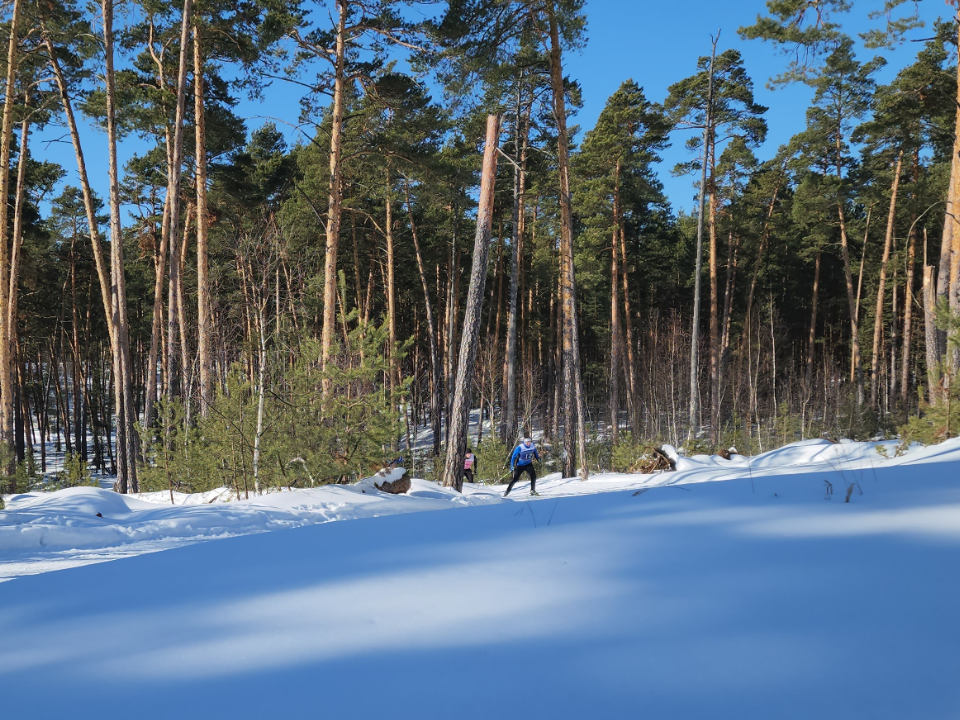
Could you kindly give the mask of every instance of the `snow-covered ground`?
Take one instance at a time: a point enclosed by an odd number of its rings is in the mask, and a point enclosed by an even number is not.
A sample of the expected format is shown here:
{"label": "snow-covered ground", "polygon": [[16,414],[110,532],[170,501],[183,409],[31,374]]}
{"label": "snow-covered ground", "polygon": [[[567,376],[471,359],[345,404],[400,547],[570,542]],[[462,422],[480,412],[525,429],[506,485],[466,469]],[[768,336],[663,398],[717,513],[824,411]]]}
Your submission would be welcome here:
{"label": "snow-covered ground", "polygon": [[960,439],[893,457],[897,444],[851,443],[804,442],[753,458],[680,458],[675,474],[592,476],[588,482],[551,476],[537,483],[542,497],[530,502],[525,482],[504,502],[501,488],[469,486],[463,497],[419,480],[407,496],[384,496],[369,480],[354,486],[283,492],[227,503],[225,495],[129,498],[89,488],[8,498],[8,510],[0,515],[0,574],[14,581],[0,583],[0,705],[12,717],[172,717],[491,718],[959,718],[960,710]]}

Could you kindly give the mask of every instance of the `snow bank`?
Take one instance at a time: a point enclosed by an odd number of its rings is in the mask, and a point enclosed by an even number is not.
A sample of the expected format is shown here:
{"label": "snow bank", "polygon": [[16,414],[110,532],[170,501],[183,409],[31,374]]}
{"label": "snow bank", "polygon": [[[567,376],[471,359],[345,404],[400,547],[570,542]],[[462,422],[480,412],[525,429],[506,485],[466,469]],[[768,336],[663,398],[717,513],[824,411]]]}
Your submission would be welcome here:
{"label": "snow bank", "polygon": [[[506,501],[501,498],[505,486],[466,485],[462,495],[431,482],[415,479],[408,494],[396,496],[377,491],[374,485],[403,477],[403,468],[384,471],[352,485],[274,492],[237,500],[234,491],[225,488],[195,495],[175,494],[172,505],[168,491],[127,496],[95,488],[76,488],[55,492],[6,496],[7,510],[0,513],[0,580],[172,548],[192,543],[337,521],[527,500],[527,483],[520,483]],[[861,473],[883,466],[960,460],[960,438],[931,448],[916,446],[897,458],[897,442],[834,444],[822,439],[793,444],[755,457],[733,456],[731,460],[703,455],[686,458],[675,453],[677,472],[650,475],[605,473],[592,475],[587,482],[554,474],[537,481],[542,499],[674,485],[800,473]],[[836,492],[844,492],[842,476]]]}

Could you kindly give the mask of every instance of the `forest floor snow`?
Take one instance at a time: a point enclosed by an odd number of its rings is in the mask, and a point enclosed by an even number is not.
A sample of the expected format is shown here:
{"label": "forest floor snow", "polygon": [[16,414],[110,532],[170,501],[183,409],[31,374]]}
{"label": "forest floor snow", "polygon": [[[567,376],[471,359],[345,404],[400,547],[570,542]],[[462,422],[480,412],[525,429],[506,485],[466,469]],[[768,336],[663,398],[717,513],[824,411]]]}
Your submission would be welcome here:
{"label": "forest floor snow", "polygon": [[752,458],[680,457],[675,472],[652,475],[597,474],[586,481],[549,476],[536,483],[542,497],[531,500],[525,481],[504,501],[501,487],[467,486],[463,496],[418,479],[406,496],[385,495],[372,486],[396,474],[347,485],[279,492],[238,501],[226,492],[170,498],[168,493],[131,497],[91,488],[7,497],[7,510],[0,513],[0,576],[16,580],[0,583],[0,682],[3,708],[17,717],[118,717],[136,706],[141,717],[406,717],[907,718],[960,718],[960,464],[960,439],[896,455],[897,443],[798,443]]}

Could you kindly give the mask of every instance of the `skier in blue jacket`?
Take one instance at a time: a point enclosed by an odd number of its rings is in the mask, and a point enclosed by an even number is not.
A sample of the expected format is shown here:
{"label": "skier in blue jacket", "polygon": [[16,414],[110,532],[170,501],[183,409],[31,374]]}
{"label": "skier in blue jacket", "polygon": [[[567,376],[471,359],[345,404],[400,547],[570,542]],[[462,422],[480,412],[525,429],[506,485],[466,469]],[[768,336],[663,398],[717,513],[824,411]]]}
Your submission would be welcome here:
{"label": "skier in blue jacket", "polygon": [[536,477],[536,473],[533,464],[533,459],[540,461],[540,457],[536,447],[533,443],[532,439],[528,437],[523,439],[522,443],[515,448],[510,459],[510,464],[513,471],[513,478],[504,494],[504,498],[510,493],[514,485],[525,472],[529,476],[531,484],[530,496],[539,496],[535,489]]}

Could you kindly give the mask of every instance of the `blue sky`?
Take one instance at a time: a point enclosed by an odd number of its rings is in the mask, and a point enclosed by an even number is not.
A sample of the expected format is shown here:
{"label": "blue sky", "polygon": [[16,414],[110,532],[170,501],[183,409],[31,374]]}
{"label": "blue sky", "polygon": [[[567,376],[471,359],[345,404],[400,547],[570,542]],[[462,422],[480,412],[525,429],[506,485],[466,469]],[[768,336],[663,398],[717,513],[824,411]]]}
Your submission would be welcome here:
{"label": "blue sky", "polygon": [[[644,87],[648,99],[662,102],[670,85],[695,72],[697,57],[710,53],[710,36],[721,29],[720,52],[731,47],[741,50],[748,73],[754,78],[757,102],[770,108],[766,116],[770,127],[767,143],[758,153],[763,160],[773,155],[777,147],[803,128],[811,91],[804,86],[793,86],[772,91],[765,88],[768,78],[784,68],[786,61],[769,44],[739,39],[736,28],[752,23],[765,6],[762,0],[678,0],[662,2],[643,0],[587,0],[588,41],[584,49],[565,57],[565,72],[582,84],[584,106],[573,120],[585,131],[592,128],[607,98],[629,77]],[[299,90],[288,83],[279,83],[267,91],[264,103],[242,99],[237,109],[251,131],[273,117],[292,143],[298,135],[291,127],[297,123]],[[684,146],[688,133],[676,132],[659,171],[674,209],[693,210],[695,206],[693,180],[689,177],[672,178],[670,168],[691,156]],[[34,155],[57,161],[68,170],[67,183],[77,185],[75,160],[64,129],[50,128],[37,138],[33,146]],[[91,182],[103,198],[107,193],[106,136],[88,126],[83,136]],[[890,63],[876,75],[879,82],[886,82],[914,58],[920,43],[908,43],[894,51],[883,53]],[[882,0],[857,0],[857,10],[844,20],[845,28],[852,34],[866,28],[865,13],[882,5]],[[913,32],[912,38],[928,37],[933,20],[948,11],[949,6],[935,0],[925,0],[918,5],[928,27]],[[129,137],[120,147],[120,165],[143,146],[140,140]],[[861,60],[872,56],[873,52],[861,50]]]}
{"label": "blue sky", "polygon": [[[766,116],[769,127],[768,141],[758,154],[763,160],[771,157],[779,146],[805,127],[805,112],[813,93],[803,85],[769,90],[765,87],[769,78],[782,70],[788,61],[766,42],[741,40],[736,32],[739,27],[751,24],[766,5],[760,0],[670,0],[652,2],[648,0],[587,0],[589,42],[583,52],[568,56],[565,70],[581,82],[585,105],[576,119],[585,131],[593,126],[607,98],[629,77],[642,86],[651,101],[663,101],[669,85],[696,72],[697,57],[710,54],[710,36],[721,30],[718,52],[731,48],[741,50],[747,71],[754,80],[756,101],[770,108]],[[690,133],[676,132],[670,149],[665,152],[660,175],[675,209],[695,210],[693,177],[671,178],[670,169],[677,163],[692,157],[683,144]],[[889,82],[900,68],[911,63],[921,43],[908,43],[891,52],[882,53],[889,64],[875,76],[879,82]],[[841,18],[849,33],[859,32],[868,25],[864,19],[868,11],[882,7],[882,0],[856,0],[855,11]],[[928,38],[934,20],[951,9],[940,0],[925,0],[918,5],[928,27],[913,31],[912,38]],[[877,52],[861,50],[858,55],[863,61]]]}

